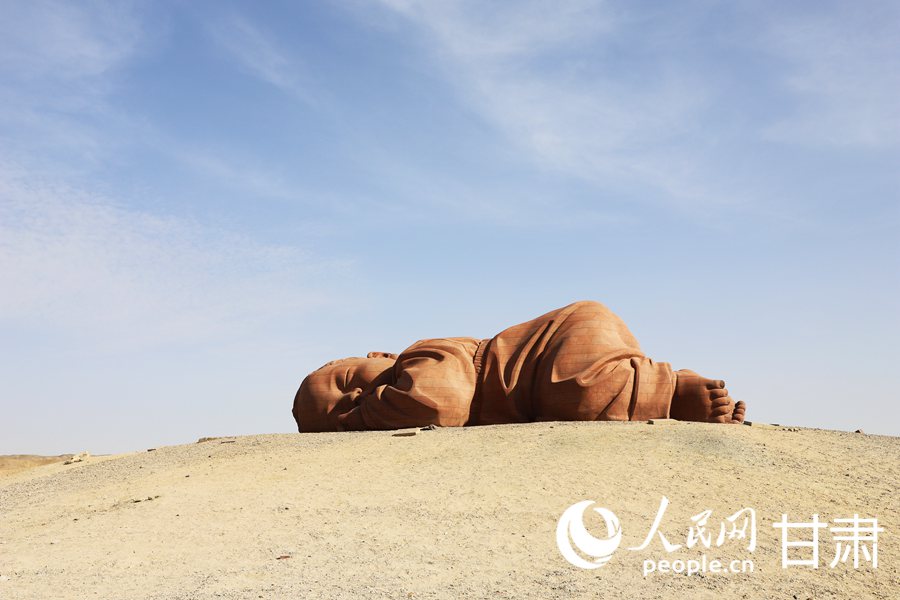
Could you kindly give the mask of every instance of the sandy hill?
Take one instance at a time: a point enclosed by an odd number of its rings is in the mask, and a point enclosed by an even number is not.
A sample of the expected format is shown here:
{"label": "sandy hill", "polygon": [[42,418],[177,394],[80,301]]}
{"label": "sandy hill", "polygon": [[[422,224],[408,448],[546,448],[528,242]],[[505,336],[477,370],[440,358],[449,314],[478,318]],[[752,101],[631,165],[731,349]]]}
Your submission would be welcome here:
{"label": "sandy hill", "polygon": [[70,453],[65,455],[52,456],[30,455],[0,455],[0,477],[17,473],[39,466],[55,463],[62,462],[73,457]]}
{"label": "sandy hill", "polygon": [[[391,432],[254,436],[220,439],[71,464],[53,463],[0,478],[0,598],[639,598],[900,598],[899,438],[817,430],[676,423],[545,423],[524,425],[424,431],[402,437]],[[781,533],[772,526],[785,512],[795,522],[852,517],[879,519],[878,569],[862,558],[858,570],[850,562],[829,566],[836,549],[829,529],[820,529],[820,568],[781,565]],[[570,504],[589,499],[613,511],[621,521],[623,543],[604,567],[582,571],[564,560],[556,544],[557,521]],[[708,526],[717,535],[724,518],[747,506],[757,514],[757,549],[748,553],[745,540],[733,539],[666,552],[658,536],[643,550],[630,550],[645,539],[664,495],[671,501],[659,528],[671,543],[685,544],[692,516],[711,508]],[[701,560],[704,552],[708,559],[752,559],[753,573],[643,574],[647,561]],[[603,522],[591,511],[583,522],[594,536],[607,537]]]}

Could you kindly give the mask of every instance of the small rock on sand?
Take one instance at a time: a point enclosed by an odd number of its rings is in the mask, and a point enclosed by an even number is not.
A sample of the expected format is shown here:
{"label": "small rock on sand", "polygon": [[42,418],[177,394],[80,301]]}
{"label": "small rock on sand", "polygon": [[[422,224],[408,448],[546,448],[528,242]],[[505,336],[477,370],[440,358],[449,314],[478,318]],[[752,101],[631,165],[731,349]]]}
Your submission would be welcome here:
{"label": "small rock on sand", "polygon": [[413,428],[411,429],[407,429],[395,431],[392,435],[394,437],[403,437],[414,436],[418,434],[418,429]]}
{"label": "small rock on sand", "polygon": [[86,451],[77,454],[62,463],[65,465],[81,462],[85,460],[90,457],[90,453]]}

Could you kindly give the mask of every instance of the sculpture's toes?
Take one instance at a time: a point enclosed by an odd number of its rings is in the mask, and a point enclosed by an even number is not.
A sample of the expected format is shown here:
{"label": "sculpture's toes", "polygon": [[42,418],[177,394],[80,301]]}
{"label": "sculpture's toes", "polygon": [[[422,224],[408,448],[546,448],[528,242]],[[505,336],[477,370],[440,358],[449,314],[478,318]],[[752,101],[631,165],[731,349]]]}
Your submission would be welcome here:
{"label": "sculpture's toes", "polygon": [[733,413],[735,406],[734,401],[726,395],[721,397],[711,398],[711,409],[708,422],[715,423],[730,423],[733,417]]}
{"label": "sculpture's toes", "polygon": [[744,422],[746,410],[746,403],[743,401],[738,401],[735,406],[732,416],[732,423],[740,424]]}
{"label": "sculpture's toes", "polygon": [[708,390],[725,389],[725,382],[722,380],[717,380],[702,378],[703,383]]}

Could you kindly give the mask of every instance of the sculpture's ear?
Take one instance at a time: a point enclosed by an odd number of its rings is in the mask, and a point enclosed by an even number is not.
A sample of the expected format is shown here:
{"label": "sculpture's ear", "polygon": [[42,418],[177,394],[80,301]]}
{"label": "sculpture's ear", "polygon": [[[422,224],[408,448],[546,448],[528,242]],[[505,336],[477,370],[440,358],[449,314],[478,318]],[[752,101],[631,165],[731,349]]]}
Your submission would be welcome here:
{"label": "sculpture's ear", "polygon": [[370,352],[367,354],[367,358],[387,358],[395,360],[399,357],[397,354],[385,352]]}

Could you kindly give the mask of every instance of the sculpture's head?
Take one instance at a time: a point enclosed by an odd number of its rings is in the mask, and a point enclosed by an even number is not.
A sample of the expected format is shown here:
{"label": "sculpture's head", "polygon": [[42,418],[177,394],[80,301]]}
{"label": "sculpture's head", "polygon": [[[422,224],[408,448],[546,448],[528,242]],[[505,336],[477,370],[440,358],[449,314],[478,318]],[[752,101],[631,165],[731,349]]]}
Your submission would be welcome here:
{"label": "sculpture's head", "polygon": [[332,361],[307,376],[303,381],[295,397],[292,411],[300,432],[337,431],[337,416],[352,409],[356,395],[353,390],[364,390],[380,376],[393,368],[396,356],[386,353],[370,353],[366,358],[354,357]]}

